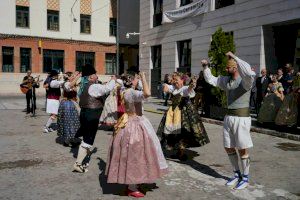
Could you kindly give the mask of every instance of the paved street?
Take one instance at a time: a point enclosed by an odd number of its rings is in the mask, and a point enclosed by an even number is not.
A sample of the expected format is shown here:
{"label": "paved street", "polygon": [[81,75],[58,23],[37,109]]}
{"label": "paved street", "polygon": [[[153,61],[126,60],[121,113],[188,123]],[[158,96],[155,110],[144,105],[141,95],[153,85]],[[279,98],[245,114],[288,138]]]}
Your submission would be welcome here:
{"label": "paved street", "polygon": [[[94,153],[91,157],[90,167],[88,172],[84,174],[72,173],[72,167],[75,160],[76,150],[62,146],[57,139],[56,133],[42,134],[42,127],[46,121],[48,116],[42,109],[45,100],[39,97],[37,114],[35,118],[28,117],[22,111],[25,107],[25,98],[15,97],[0,97],[0,149],[0,199],[20,199],[24,200],[35,199],[93,199],[128,199],[125,195],[123,186],[111,184],[107,184],[104,174],[109,140],[112,132],[99,130],[96,137]],[[251,150],[251,179],[249,188],[242,191],[234,191],[224,186],[227,177],[231,175],[231,167],[223,148],[221,133],[222,129],[220,126],[204,123],[211,140],[210,144],[200,148],[189,149],[188,153],[191,159],[185,162],[179,162],[178,160],[168,159],[170,173],[156,183],[157,188],[146,185],[142,187],[147,193],[145,199],[157,200],[224,199],[300,199],[300,142],[293,141],[257,133],[252,133],[255,148]],[[145,113],[152,123],[156,130],[163,115],[151,113]]]}

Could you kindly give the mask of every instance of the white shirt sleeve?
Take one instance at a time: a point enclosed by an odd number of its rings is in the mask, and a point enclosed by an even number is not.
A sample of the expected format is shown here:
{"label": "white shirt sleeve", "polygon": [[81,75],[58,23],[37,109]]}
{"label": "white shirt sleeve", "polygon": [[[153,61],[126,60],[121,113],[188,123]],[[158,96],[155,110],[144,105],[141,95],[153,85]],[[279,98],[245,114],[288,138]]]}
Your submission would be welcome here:
{"label": "white shirt sleeve", "polygon": [[138,81],[137,89],[139,90],[143,90],[143,85],[141,80]]}
{"label": "white shirt sleeve", "polygon": [[64,85],[64,89],[68,92],[72,91],[71,87],[70,86],[70,82],[65,82]]}
{"label": "white shirt sleeve", "polygon": [[183,86],[182,91],[183,97],[187,97],[188,96],[192,98],[195,96],[195,92],[194,89],[193,89],[189,91],[189,86]]}
{"label": "white shirt sleeve", "polygon": [[50,87],[53,88],[59,88],[63,85],[64,81],[52,80],[50,83]]}
{"label": "white shirt sleeve", "polygon": [[236,61],[238,65],[238,70],[240,75],[242,79],[242,84],[245,90],[250,90],[252,86],[256,76],[255,72],[251,70],[251,66],[246,62],[242,60],[235,56],[234,58]]}
{"label": "white shirt sleeve", "polygon": [[228,81],[228,78],[230,77],[224,76],[220,76],[216,77],[212,75],[210,68],[206,67],[203,72],[204,73],[204,77],[206,81],[207,82],[212,85],[216,87],[218,87],[223,90],[226,90],[226,85]]}
{"label": "white shirt sleeve", "polygon": [[172,93],[175,89],[176,88],[172,85],[170,85],[166,84],[169,90],[169,93]]}
{"label": "white shirt sleeve", "polygon": [[88,92],[90,96],[91,94],[91,96],[96,98],[99,97],[103,96],[113,90],[115,86],[115,80],[112,80],[110,81],[106,84],[105,85],[99,84],[93,84],[89,87]]}

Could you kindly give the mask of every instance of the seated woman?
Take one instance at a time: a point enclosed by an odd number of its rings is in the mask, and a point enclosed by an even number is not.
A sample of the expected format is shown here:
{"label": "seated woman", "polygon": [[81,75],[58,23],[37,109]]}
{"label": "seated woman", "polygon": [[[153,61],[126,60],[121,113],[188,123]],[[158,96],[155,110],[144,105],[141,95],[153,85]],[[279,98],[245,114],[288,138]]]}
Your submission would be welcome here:
{"label": "seated woman", "polygon": [[144,197],[144,194],[139,191],[137,184],[148,183],[152,183],[157,179],[163,176],[167,171],[168,167],[161,148],[159,140],[150,122],[142,113],[142,101],[150,96],[150,91],[145,78],[145,73],[140,74],[143,86],[143,91],[139,91],[135,90],[138,83],[138,77],[135,75],[127,75],[124,85],[127,88],[122,92],[125,108],[125,112],[115,126],[115,130],[111,142],[108,154],[106,173],[108,176],[108,183],[116,183],[128,185],[128,196],[138,197]]}
{"label": "seated woman", "polygon": [[188,158],[184,153],[185,148],[190,147],[197,147],[202,146],[209,143],[209,139],[207,135],[206,131],[201,120],[201,118],[190,99],[195,96],[194,88],[195,86],[195,82],[194,78],[189,86],[184,86],[183,79],[180,74],[176,73],[173,77],[173,85],[169,85],[165,84],[164,91],[172,94],[172,104],[164,115],[159,126],[157,133],[161,138],[161,143],[169,150],[174,148],[177,150],[177,154],[180,160],[185,160]]}
{"label": "seated woman", "polygon": [[278,83],[277,77],[275,74],[272,78],[272,83],[269,84],[268,92],[266,96],[264,97],[262,105],[259,111],[258,117],[257,119],[259,123],[273,123],[275,120],[277,114],[284,98],[284,93],[283,95],[284,90],[282,85],[279,81]]}

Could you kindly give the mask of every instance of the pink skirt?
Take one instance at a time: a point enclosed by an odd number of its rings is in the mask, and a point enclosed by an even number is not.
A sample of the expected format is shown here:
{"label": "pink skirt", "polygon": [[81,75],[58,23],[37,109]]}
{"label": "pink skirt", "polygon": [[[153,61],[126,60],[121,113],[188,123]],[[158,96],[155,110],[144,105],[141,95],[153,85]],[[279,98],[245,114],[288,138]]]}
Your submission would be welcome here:
{"label": "pink skirt", "polygon": [[168,167],[161,148],[159,140],[149,120],[143,116],[130,116],[125,128],[122,129],[112,137],[108,155],[106,173],[108,177],[108,183],[131,184],[154,183],[156,179],[161,178],[167,171]]}

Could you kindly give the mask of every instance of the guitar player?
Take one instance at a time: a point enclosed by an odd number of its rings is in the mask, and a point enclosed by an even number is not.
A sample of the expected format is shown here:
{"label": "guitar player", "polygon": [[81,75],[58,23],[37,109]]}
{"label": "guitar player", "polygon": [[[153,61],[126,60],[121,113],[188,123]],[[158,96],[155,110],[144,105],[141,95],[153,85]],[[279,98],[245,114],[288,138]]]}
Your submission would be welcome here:
{"label": "guitar player", "polygon": [[[39,88],[39,80],[35,81],[33,77],[31,76],[31,72],[29,69],[27,72],[27,76],[24,77],[23,80],[22,84],[20,86],[23,88],[28,89],[26,93],[26,99],[27,105],[26,114],[30,114],[30,113],[34,114],[36,109],[36,100],[35,89],[38,88]],[[37,78],[39,78],[38,76]]]}

